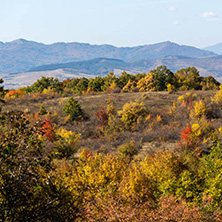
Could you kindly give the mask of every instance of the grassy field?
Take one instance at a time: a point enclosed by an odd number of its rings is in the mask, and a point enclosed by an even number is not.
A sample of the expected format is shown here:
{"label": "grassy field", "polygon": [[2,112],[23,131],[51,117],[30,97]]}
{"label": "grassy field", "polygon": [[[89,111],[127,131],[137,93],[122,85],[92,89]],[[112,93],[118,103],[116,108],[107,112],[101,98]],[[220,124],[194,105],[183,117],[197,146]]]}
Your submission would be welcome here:
{"label": "grassy field", "polygon": [[[145,106],[149,114],[153,116],[160,115],[164,116],[177,98],[187,93],[187,91],[181,91],[169,94],[168,92],[146,92],[124,93],[111,93],[79,96],[75,95],[61,96],[58,94],[54,95],[50,94],[31,94],[15,99],[9,99],[6,104],[2,107],[2,111],[18,110],[28,113],[38,113],[41,105],[43,105],[50,116],[56,128],[62,127],[75,132],[81,133],[81,146],[93,151],[110,152],[116,152],[116,149],[121,145],[134,139],[142,149],[140,149],[140,155],[144,156],[148,152],[153,150],[166,148],[171,149],[175,149],[180,138],[181,129],[186,126],[188,119],[181,113],[177,117],[178,125],[171,130],[166,127],[164,129],[163,125],[167,126],[170,121],[166,119],[164,124],[151,130],[148,129],[148,122],[147,127],[143,125],[135,130],[129,130],[123,131],[109,135],[97,136],[96,131],[98,124],[98,120],[95,114],[99,109],[100,105],[106,108],[108,100],[112,102],[117,111],[121,110],[125,104],[142,98]],[[78,100],[87,117],[87,120],[77,121],[68,121],[66,116],[63,112],[63,107],[71,96]],[[216,91],[190,91],[190,93],[196,95],[196,100],[207,100],[215,95]],[[40,118],[44,118],[41,115]]]}

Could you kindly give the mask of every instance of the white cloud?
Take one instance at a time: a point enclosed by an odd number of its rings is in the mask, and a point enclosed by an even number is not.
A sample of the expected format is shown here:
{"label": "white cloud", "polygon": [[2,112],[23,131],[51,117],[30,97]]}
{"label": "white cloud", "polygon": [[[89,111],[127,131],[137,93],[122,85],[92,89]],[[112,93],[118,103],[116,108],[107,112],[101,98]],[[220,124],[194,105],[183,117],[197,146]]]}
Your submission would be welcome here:
{"label": "white cloud", "polygon": [[213,12],[204,12],[204,13],[200,15],[200,16],[204,18],[208,21],[222,21],[222,16]]}
{"label": "white cloud", "polygon": [[179,21],[177,20],[173,22],[173,25],[178,25],[179,23]]}
{"label": "white cloud", "polygon": [[172,12],[176,11],[176,7],[175,6],[171,6],[167,9],[171,12]]}

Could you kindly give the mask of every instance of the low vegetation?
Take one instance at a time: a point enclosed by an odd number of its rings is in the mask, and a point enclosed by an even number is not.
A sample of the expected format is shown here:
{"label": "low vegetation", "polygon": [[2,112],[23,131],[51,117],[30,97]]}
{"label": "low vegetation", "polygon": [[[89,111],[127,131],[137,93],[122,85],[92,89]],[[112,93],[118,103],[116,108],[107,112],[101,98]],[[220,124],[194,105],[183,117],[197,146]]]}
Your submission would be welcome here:
{"label": "low vegetation", "polygon": [[192,67],[180,70],[174,74],[165,67],[161,66],[147,74],[130,75],[125,72],[118,78],[111,73],[104,77],[74,79],[61,82],[57,80],[44,77],[31,86],[12,91],[0,89],[2,103],[0,121],[0,221],[198,221],[222,221],[222,181],[221,177],[222,169],[222,86],[212,77],[200,77],[196,69]]}

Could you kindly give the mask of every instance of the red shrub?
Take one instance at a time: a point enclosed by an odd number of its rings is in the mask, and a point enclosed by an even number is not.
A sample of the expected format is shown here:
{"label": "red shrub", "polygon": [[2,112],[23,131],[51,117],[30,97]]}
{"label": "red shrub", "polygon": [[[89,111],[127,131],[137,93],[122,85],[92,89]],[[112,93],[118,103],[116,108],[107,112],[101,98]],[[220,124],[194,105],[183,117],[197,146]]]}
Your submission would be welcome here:
{"label": "red shrub", "polygon": [[109,117],[107,113],[101,105],[100,106],[99,112],[98,110],[96,113],[96,117],[98,118],[99,122],[99,126],[106,126],[108,122],[108,119]]}
{"label": "red shrub", "polygon": [[51,141],[53,141],[55,138],[55,133],[52,123],[50,119],[44,119],[43,122],[42,131],[44,134],[45,138]]}

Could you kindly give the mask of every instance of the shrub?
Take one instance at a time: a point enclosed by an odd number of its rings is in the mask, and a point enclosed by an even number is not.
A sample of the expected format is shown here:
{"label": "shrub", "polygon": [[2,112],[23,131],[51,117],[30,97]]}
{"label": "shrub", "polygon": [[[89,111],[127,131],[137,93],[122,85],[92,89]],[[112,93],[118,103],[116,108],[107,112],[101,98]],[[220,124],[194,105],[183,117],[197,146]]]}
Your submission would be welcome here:
{"label": "shrub", "polygon": [[71,131],[69,131],[63,128],[58,128],[60,129],[56,130],[56,141],[54,144],[55,149],[56,147],[55,155],[56,157],[61,158],[69,158],[75,153],[76,153],[79,147],[79,146],[81,135],[80,133],[75,133]]}
{"label": "shrub", "polygon": [[108,114],[100,104],[100,108],[99,111],[96,112],[96,117],[98,118],[99,122],[99,126],[102,127],[107,125],[108,123],[109,116]]}
{"label": "shrub", "polygon": [[47,112],[43,104],[40,105],[39,113],[40,115],[44,115],[48,113]]}
{"label": "shrub", "polygon": [[118,151],[119,155],[123,158],[130,157],[131,159],[134,155],[138,154],[138,152],[141,147],[137,145],[136,144],[134,140],[131,140],[130,142],[123,144],[120,146],[119,145]]}
{"label": "shrub", "polygon": [[53,141],[55,138],[55,133],[53,125],[50,119],[48,118],[47,118],[43,120],[42,132],[43,132],[46,139],[50,141]]}
{"label": "shrub", "polygon": [[72,97],[67,101],[67,105],[66,103],[63,108],[63,112],[67,115],[70,115],[70,119],[73,120],[79,119],[84,117],[84,113],[78,101],[76,100]]}
{"label": "shrub", "polygon": [[212,201],[211,202],[211,206],[215,207],[219,207],[221,211],[222,209],[222,198],[221,200],[222,192],[222,175],[221,177],[222,170],[222,147],[221,143],[216,144],[218,145],[213,146],[209,155],[205,155],[201,160],[201,173],[205,179],[204,189],[204,193],[209,196],[211,196]]}
{"label": "shrub", "polygon": [[6,95],[6,97],[15,98],[21,97],[24,93],[23,91],[19,90],[10,90]]}
{"label": "shrub", "polygon": [[[0,184],[0,220],[5,221],[16,221],[20,222],[25,221],[71,221],[75,215],[76,208],[71,201],[71,197],[70,194],[65,187],[56,187],[55,178],[51,173],[52,171],[51,151],[43,142],[41,135],[39,123],[31,124],[24,114],[25,113],[12,111],[12,112],[3,113],[0,117]],[[69,210],[70,214],[66,214]]]}
{"label": "shrub", "polygon": [[139,101],[134,102],[130,101],[130,103],[127,103],[124,105],[122,110],[117,113],[121,116],[121,119],[124,124],[127,128],[133,128],[133,124],[134,125],[140,120],[144,117],[147,112],[147,110],[143,103],[144,102],[137,102]]}

